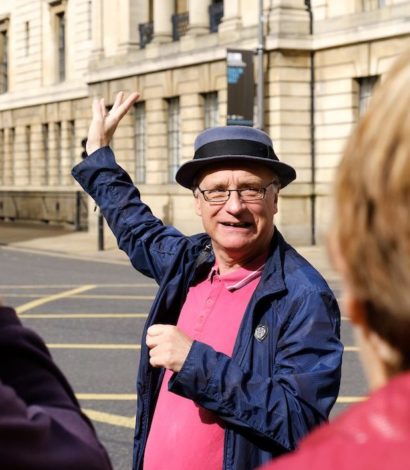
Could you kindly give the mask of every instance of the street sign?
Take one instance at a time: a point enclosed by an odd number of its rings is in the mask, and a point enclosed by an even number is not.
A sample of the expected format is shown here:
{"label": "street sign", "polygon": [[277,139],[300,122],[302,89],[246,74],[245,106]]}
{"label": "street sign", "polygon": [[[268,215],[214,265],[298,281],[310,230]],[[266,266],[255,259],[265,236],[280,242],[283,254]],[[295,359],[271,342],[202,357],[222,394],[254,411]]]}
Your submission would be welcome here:
{"label": "street sign", "polygon": [[227,111],[227,125],[238,125],[253,126],[254,116],[254,89],[253,56],[255,51],[249,50],[227,49],[227,86],[228,90]]}

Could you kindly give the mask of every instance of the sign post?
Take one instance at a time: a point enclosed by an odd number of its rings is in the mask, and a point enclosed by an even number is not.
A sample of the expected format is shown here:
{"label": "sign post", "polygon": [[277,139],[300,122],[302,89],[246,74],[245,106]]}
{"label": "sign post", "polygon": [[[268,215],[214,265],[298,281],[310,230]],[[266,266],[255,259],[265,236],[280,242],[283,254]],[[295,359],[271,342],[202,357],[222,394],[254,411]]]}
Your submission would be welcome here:
{"label": "sign post", "polygon": [[236,125],[253,126],[254,122],[254,84],[253,61],[254,51],[249,50],[227,49],[227,81],[228,85],[227,116],[227,125]]}

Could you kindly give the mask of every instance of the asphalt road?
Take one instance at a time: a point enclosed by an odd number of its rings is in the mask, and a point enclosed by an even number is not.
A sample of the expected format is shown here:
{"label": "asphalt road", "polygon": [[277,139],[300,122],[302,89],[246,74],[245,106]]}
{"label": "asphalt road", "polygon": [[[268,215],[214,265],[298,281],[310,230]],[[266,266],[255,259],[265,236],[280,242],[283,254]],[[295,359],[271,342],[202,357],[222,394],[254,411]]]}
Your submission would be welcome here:
{"label": "asphalt road", "polygon": [[[43,254],[0,246],[0,293],[5,303],[16,307],[25,325],[34,329],[45,339],[53,356],[70,381],[83,407],[94,423],[100,438],[107,447],[115,470],[130,469],[136,400],[135,381],[142,327],[157,287],[153,281],[139,274],[129,264],[119,261],[91,261],[66,256]],[[332,418],[366,393],[366,386],[349,322],[342,320],[342,339],[346,347],[340,396],[332,412]],[[335,293],[340,294],[340,286],[334,284]]]}

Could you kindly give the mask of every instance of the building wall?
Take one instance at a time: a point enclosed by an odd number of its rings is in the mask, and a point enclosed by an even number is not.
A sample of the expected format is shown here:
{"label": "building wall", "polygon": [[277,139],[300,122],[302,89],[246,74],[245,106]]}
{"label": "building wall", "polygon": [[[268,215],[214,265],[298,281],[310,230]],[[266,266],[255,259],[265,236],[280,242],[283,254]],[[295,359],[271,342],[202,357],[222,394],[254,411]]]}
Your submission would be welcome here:
{"label": "building wall", "polygon": [[[216,33],[210,33],[208,11],[211,0],[188,0],[178,2],[178,13],[189,11],[188,17],[181,17],[182,32],[179,40],[173,40],[170,17],[174,14],[174,0],[61,0],[2,0],[0,4],[0,25],[8,20],[9,52],[9,71],[8,90],[0,96],[0,218],[44,220],[71,223],[75,221],[75,194],[79,189],[70,176],[70,167],[81,158],[81,139],[86,137],[92,97],[101,96],[110,107],[118,90],[139,90],[145,107],[144,128],[145,175],[140,187],[144,199],[159,217],[189,234],[201,230],[200,220],[193,214],[192,194],[169,181],[169,110],[172,99],[179,98],[179,145],[181,163],[191,158],[195,136],[205,127],[205,97],[212,92],[217,94],[217,124],[225,125],[227,100],[226,48],[257,49],[258,3],[251,0],[224,0],[223,6],[224,15]],[[265,0],[264,13],[265,45],[264,64],[265,96],[264,128],[270,134],[279,158],[296,167],[299,179],[282,192],[276,223],[292,244],[323,242],[331,210],[332,180],[346,139],[358,119],[361,80],[373,76],[382,76],[399,52],[410,45],[410,2],[401,0],[368,1],[364,0],[311,0],[313,25],[304,0]],[[137,177],[135,115],[130,111],[121,124],[112,143],[118,160],[132,175]],[[65,12],[65,77],[61,81],[58,74],[58,44],[56,38],[56,15]],[[153,22],[153,36],[144,44],[140,42],[139,25]],[[89,230],[96,230],[96,212],[89,210]],[[42,195],[43,205],[33,202],[36,198],[22,197],[24,193]],[[71,201],[67,204],[59,204],[58,195],[63,195]]]}

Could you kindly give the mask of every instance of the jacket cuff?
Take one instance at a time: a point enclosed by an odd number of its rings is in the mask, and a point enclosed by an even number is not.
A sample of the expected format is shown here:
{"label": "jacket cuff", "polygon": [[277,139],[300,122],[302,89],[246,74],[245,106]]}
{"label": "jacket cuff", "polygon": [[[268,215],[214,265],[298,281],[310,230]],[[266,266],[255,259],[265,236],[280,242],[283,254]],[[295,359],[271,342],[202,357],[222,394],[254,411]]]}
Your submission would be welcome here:
{"label": "jacket cuff", "polygon": [[174,373],[168,383],[168,390],[178,395],[195,400],[202,396],[206,395],[208,389],[211,383],[217,360],[217,352],[213,350],[210,346],[198,341],[194,341],[187,357],[181,369],[178,373]]}

